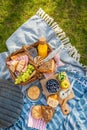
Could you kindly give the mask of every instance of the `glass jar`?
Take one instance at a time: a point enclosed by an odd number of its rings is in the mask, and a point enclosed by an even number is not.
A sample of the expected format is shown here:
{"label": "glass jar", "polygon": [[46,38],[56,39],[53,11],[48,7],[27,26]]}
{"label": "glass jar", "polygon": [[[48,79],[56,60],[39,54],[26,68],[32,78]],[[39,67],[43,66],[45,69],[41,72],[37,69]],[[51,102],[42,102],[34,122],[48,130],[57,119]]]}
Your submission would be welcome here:
{"label": "glass jar", "polygon": [[38,50],[38,55],[43,57],[44,59],[48,54],[48,46],[46,42],[46,39],[45,38],[41,38],[39,39]]}

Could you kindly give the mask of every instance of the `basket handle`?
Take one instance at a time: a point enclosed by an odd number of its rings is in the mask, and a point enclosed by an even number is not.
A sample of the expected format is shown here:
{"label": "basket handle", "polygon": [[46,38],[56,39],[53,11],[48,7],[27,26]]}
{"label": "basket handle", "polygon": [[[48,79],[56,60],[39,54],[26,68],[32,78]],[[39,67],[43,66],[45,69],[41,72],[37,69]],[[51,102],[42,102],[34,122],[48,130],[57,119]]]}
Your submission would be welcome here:
{"label": "basket handle", "polygon": [[27,51],[28,46],[24,46],[22,47],[23,49],[29,57],[32,62],[33,60],[33,59],[31,55],[29,54],[28,49]]}

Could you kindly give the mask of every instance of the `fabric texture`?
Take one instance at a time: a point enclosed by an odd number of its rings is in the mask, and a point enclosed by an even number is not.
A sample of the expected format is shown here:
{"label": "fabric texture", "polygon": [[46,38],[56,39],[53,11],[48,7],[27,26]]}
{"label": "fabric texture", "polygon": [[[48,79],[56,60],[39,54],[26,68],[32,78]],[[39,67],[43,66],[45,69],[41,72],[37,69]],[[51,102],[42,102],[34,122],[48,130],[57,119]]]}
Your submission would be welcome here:
{"label": "fabric texture", "polygon": [[19,87],[20,86],[14,85],[14,83],[8,80],[0,79],[0,129],[1,127],[6,128],[10,126],[15,123],[20,115],[22,109],[23,103],[23,95]]}
{"label": "fabric texture", "polygon": [[[47,124],[46,129],[49,130],[86,130],[87,128],[87,84],[87,78],[85,75],[85,71],[78,61],[77,63],[77,61],[74,58],[70,57],[66,49],[64,48],[60,53],[60,58],[62,62],[66,65],[58,67],[56,72],[65,71],[68,75],[69,79],[71,83],[74,81],[73,90],[75,94],[75,98],[69,101],[68,104],[71,111],[69,115],[67,116],[63,115],[63,114],[60,107],[59,106],[55,109],[55,113],[54,116],[51,121]],[[0,54],[0,78],[3,79],[11,79],[10,74],[7,68],[6,69],[5,59],[9,54],[19,49],[24,45],[32,44],[32,43],[36,42],[39,38],[44,37],[46,37],[47,42],[50,44],[53,49],[55,49],[59,47],[62,44],[61,41],[54,31],[40,16],[36,15],[35,15],[20,27],[18,28],[16,32],[14,32],[6,42],[7,48],[8,48],[8,52],[5,52]],[[34,128],[32,128],[28,127],[28,123],[27,123],[29,116],[30,109],[32,105],[38,104],[42,104],[46,105],[46,99],[43,93],[39,101],[35,103],[30,101],[29,100],[26,95],[26,91],[29,86],[33,84],[35,84],[40,85],[39,81],[36,81],[31,84],[29,84],[24,87],[22,87],[20,86],[22,91],[24,94],[24,103],[23,108],[21,112],[21,114],[17,122],[10,127],[6,129],[0,129],[3,130],[34,130]]]}
{"label": "fabric texture", "polygon": [[43,119],[39,119],[37,120],[33,118],[31,114],[31,110],[30,110],[28,122],[28,126],[34,128],[41,130],[46,130],[46,124]]}

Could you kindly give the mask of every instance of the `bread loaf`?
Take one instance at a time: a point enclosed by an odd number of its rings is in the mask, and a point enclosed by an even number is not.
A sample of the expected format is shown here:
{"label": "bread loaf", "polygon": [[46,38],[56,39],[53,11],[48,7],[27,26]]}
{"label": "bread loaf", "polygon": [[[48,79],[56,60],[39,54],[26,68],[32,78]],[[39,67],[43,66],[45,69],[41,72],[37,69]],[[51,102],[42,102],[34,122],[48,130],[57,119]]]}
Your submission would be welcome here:
{"label": "bread loaf", "polygon": [[48,123],[52,118],[54,114],[54,109],[52,107],[48,106],[41,106],[42,114],[42,116],[45,122]]}
{"label": "bread loaf", "polygon": [[14,60],[15,61],[12,61],[9,67],[12,72],[15,72],[16,68],[18,64],[18,61]]}
{"label": "bread loaf", "polygon": [[24,60],[20,60],[17,66],[16,70],[19,72],[21,72],[25,66],[26,65],[26,61]]}
{"label": "bread loaf", "polygon": [[57,94],[51,94],[53,95],[49,95],[47,99],[47,104],[52,107],[54,108],[57,107],[58,103],[59,105],[58,98]]}

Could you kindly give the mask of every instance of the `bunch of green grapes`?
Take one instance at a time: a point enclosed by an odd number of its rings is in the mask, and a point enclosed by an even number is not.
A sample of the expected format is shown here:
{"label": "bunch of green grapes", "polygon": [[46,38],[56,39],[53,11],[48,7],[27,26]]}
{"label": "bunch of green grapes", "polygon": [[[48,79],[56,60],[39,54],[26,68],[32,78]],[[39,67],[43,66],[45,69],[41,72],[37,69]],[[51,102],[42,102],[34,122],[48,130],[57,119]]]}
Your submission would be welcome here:
{"label": "bunch of green grapes", "polygon": [[15,84],[20,84],[18,83],[24,82],[28,80],[30,76],[33,72],[35,69],[33,68],[35,67],[30,64],[29,63],[25,72],[21,72],[19,76],[15,79]]}

